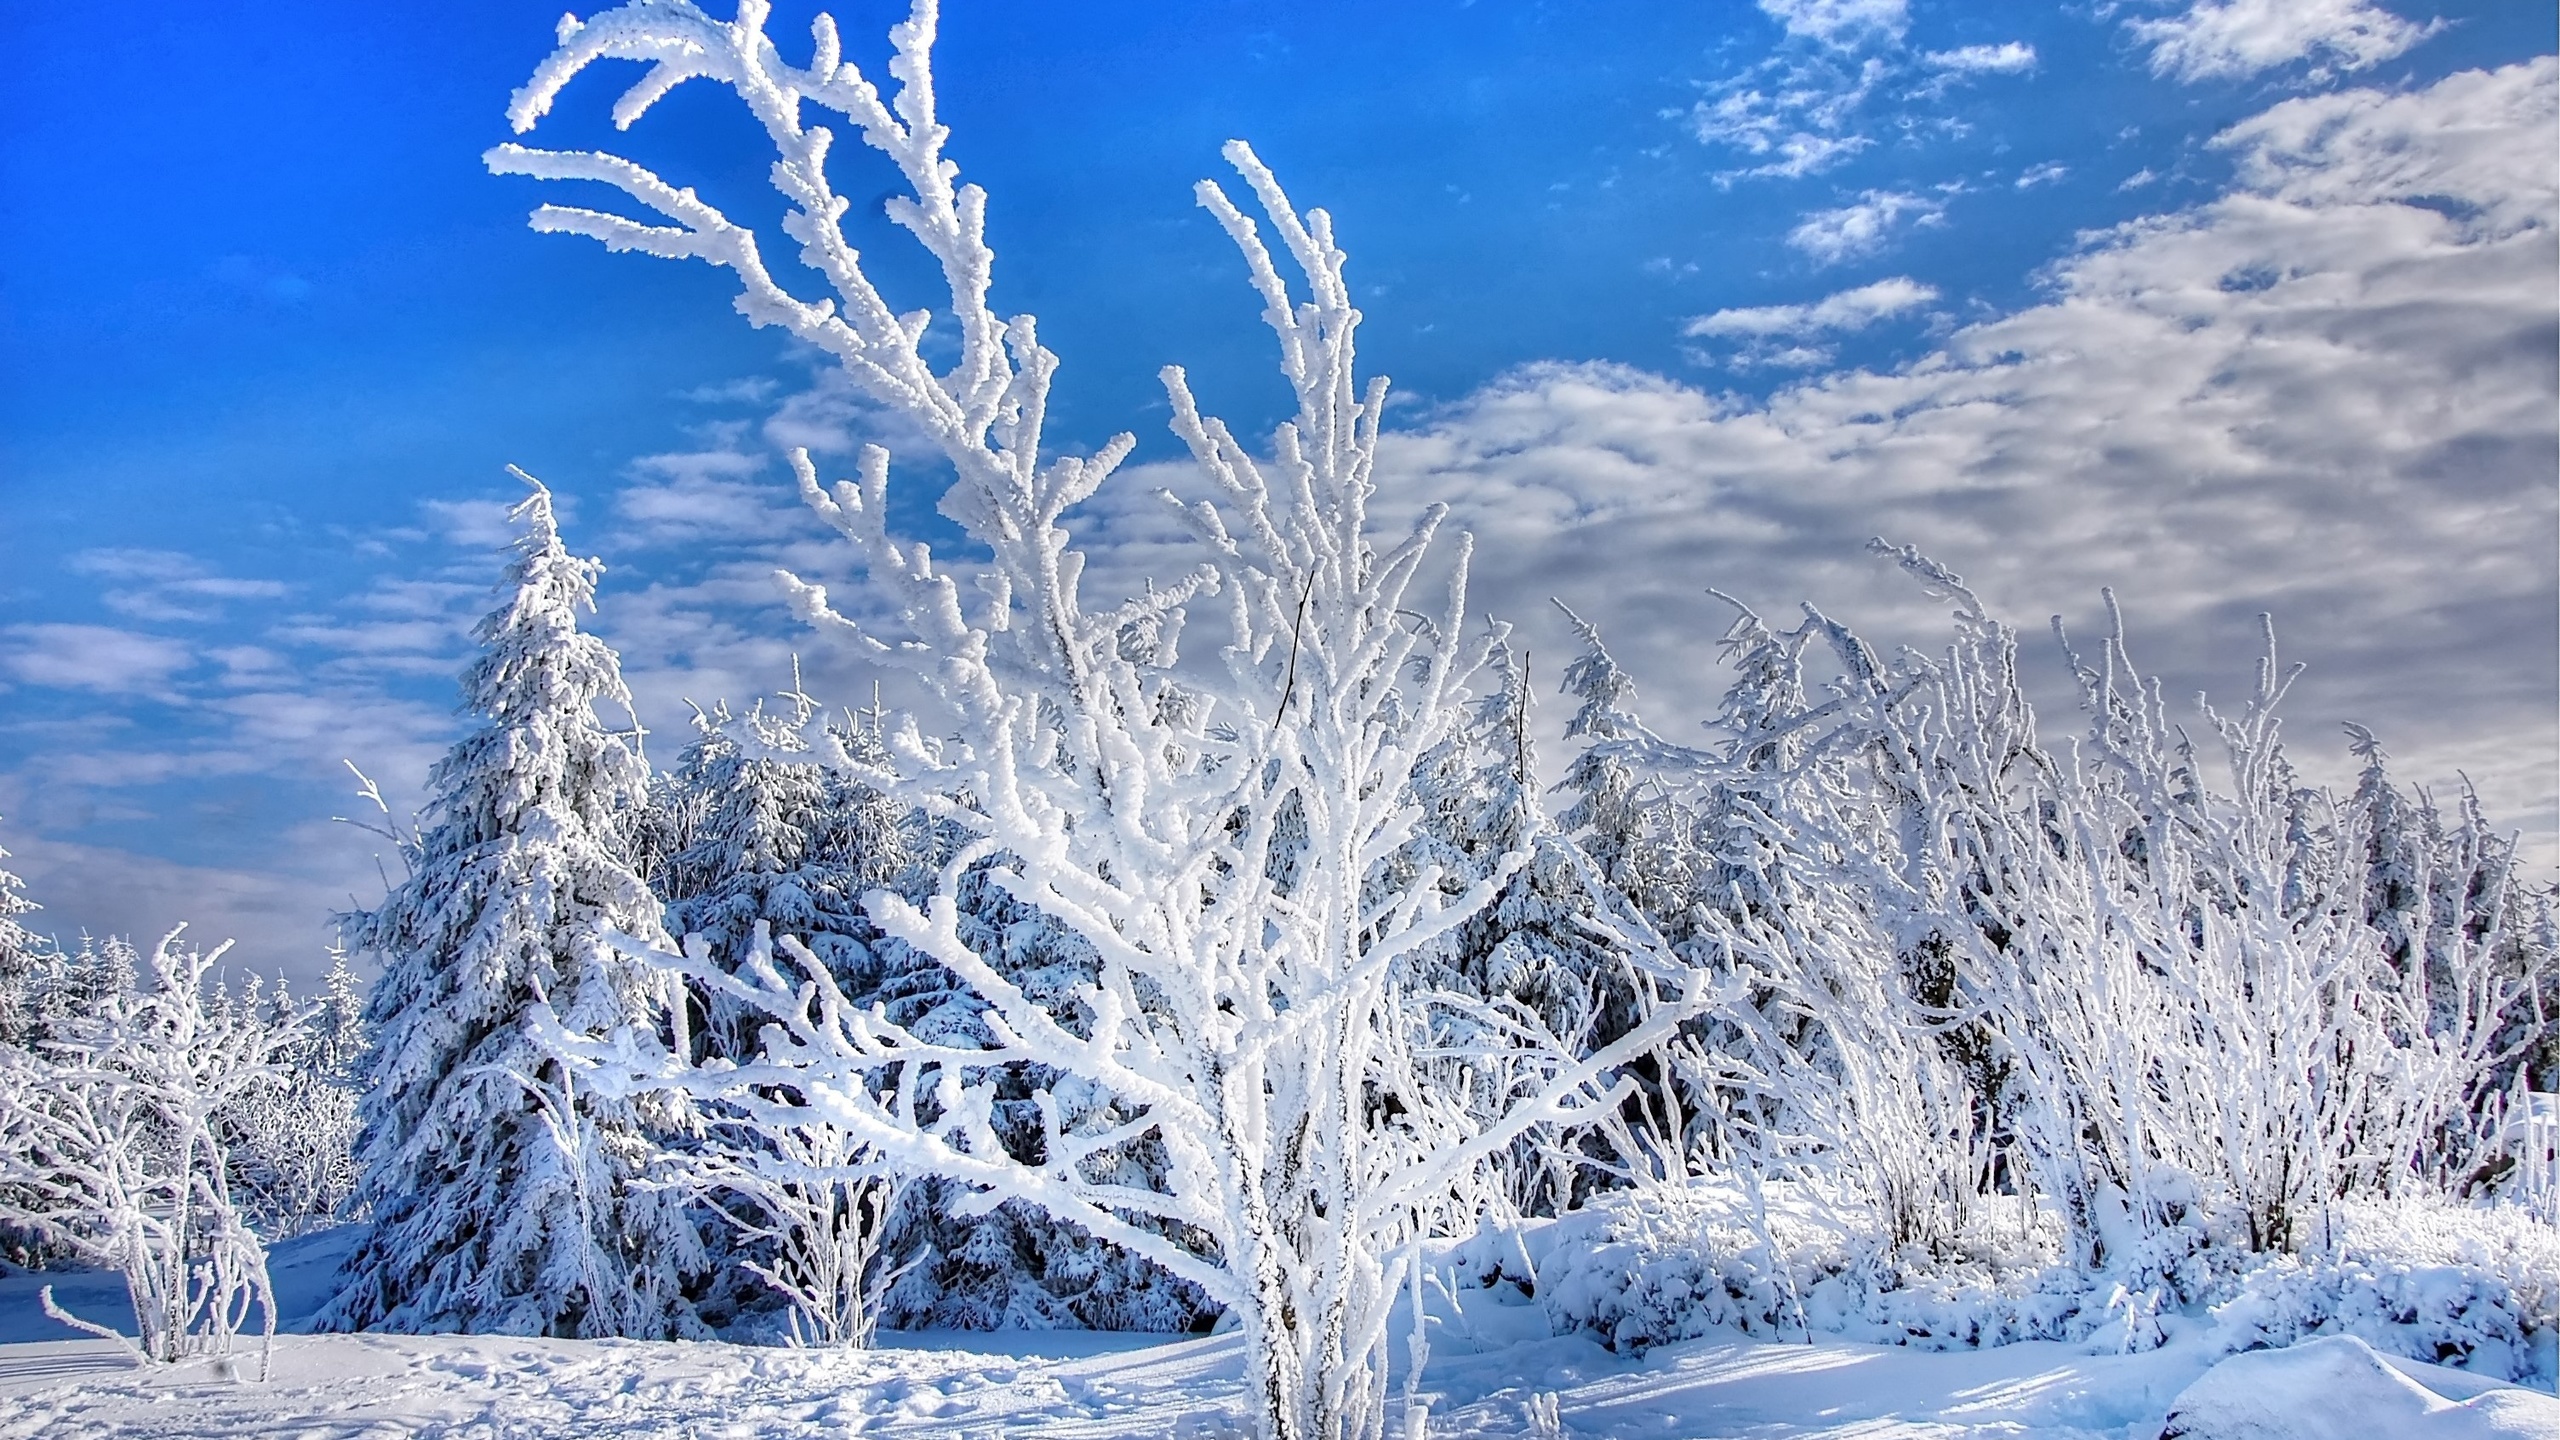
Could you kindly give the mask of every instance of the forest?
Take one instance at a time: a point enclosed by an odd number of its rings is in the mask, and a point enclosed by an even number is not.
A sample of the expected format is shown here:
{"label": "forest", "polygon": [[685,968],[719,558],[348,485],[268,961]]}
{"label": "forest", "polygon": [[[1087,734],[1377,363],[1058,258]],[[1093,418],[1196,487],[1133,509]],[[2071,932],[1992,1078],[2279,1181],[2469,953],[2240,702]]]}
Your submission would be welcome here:
{"label": "forest", "polygon": [[[1600,627],[1564,610],[1580,647],[1550,680],[1469,600],[1469,538],[1377,477],[1390,391],[1354,368],[1360,321],[1331,216],[1299,205],[1243,141],[1196,199],[1233,242],[1295,404],[1269,436],[1236,434],[1167,366],[1167,413],[1208,497],[1161,495],[1187,546],[1135,594],[1090,595],[1075,518],[1136,442],[1082,451],[1043,439],[1056,356],[1028,316],[995,310],[986,193],[963,179],[935,104],[932,0],[892,29],[885,78],[857,69],[825,16],[787,60],[756,0],[722,21],[681,0],[639,0],[561,29],[507,114],[526,137],[589,66],[638,61],[618,127],[691,80],[732,90],[767,138],[789,246],[619,154],[497,145],[489,169],[618,195],[626,210],[543,204],[534,228],[728,272],[741,316],[817,351],[951,474],[939,544],[900,530],[891,451],[870,444],[845,477],[788,454],[809,519],[860,558],[858,586],[775,577],[807,633],[886,677],[871,697],[775,691],[700,708],[663,769],[645,756],[618,653],[591,630],[615,599],[531,475],[460,692],[469,729],[428,775],[425,809],[366,821],[392,865],[380,900],[345,915],[326,986],[302,996],[192,937],[53,939],[27,886],[0,871],[0,1244],[29,1274],[112,1271],[135,1323],[41,1296],[45,1313],[157,1367],[275,1350],[272,1248],[326,1231],[345,1244],[317,1331],[870,1350],[904,1333],[1090,1331],[1234,1337],[1239,1425],[1274,1440],[1423,1436],[1435,1308],[1481,1292],[1622,1357],[1718,1335],[1803,1344],[1825,1335],[1938,1352],[2047,1341],[2136,1356],[2202,1326],[2219,1356],[2347,1335],[2382,1354],[2550,1388],[2560,1292],[2549,1092],[2560,1089],[2560,943],[2552,895],[2476,797],[2405,784],[2375,732],[2349,726],[2352,789],[2311,784],[2290,763],[2279,716],[2295,673],[2268,621],[2246,693],[2180,701],[2138,664],[2142,595],[2106,596],[2101,630],[2021,634],[1939,559],[1883,538],[1869,558],[1939,608],[1934,643],[1887,647],[1809,603],[1787,616],[1700,596],[1693,663],[1730,676],[1713,714],[1651,714]],[[829,148],[856,145],[895,166],[887,212],[945,287],[933,309],[899,310],[848,237]],[[1567,754],[1541,759],[1530,719],[1561,703]],[[2030,703],[2043,678],[2078,695],[2069,713]],[[1565,1434],[1549,1393],[1522,1433]]]}

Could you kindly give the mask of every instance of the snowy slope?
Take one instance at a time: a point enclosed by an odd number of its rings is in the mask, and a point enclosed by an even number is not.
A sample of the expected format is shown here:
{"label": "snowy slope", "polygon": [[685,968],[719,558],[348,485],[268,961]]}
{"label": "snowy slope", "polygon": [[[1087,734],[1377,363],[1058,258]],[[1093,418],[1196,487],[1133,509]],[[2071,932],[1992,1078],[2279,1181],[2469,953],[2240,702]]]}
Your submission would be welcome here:
{"label": "snowy slope", "polygon": [[[291,1437],[295,1440],[498,1437],[784,1437],[860,1434],[961,1438],[1206,1437],[1243,1433],[1243,1351],[1232,1335],[1154,1344],[1158,1337],[1058,1332],[1036,1335],[912,1334],[872,1353],[795,1352],[718,1344],[548,1341],[490,1337],[289,1336],[279,1341],[276,1371],[266,1384],[226,1379],[210,1364],[138,1374],[100,1343],[74,1340],[0,1345],[0,1437]],[[1830,1340],[1807,1345],[1713,1338],[1658,1348],[1641,1359],[1612,1354],[1587,1339],[1545,1337],[1528,1307],[1475,1305],[1441,1318],[1426,1386],[1433,1436],[1520,1435],[1616,1440],[1717,1436],[2057,1440],[2151,1440],[2178,1395],[2207,1370],[2211,1352],[2191,1338],[2141,1356],[2095,1356],[2056,1342],[1943,1353]],[[2474,1377],[2409,1365],[2438,1388],[2435,1409],[2488,1387]],[[2401,1387],[2413,1413],[2431,1408],[2413,1383]]]}
{"label": "snowy slope", "polygon": [[[208,1363],[143,1374],[104,1343],[77,1339],[36,1311],[36,1275],[0,1277],[0,1440],[87,1437],[502,1440],[891,1435],[928,1440],[1093,1440],[1120,1436],[1191,1440],[1245,1433],[1244,1354],[1234,1335],[1184,1339],[1090,1332],[894,1334],[875,1352],[803,1352],[722,1344],[535,1340],[504,1337],[281,1336],[269,1381],[233,1380]],[[2377,1359],[2357,1342],[2333,1340],[2236,1357],[2222,1363],[2202,1323],[2170,1316],[2171,1343],[2142,1355],[2088,1354],[2088,1346],[2044,1341],[1941,1352],[1828,1338],[1777,1343],[1722,1334],[1622,1356],[1583,1336],[1552,1337],[1543,1311],[1508,1288],[1459,1287],[1430,1302],[1431,1352],[1423,1387],[1433,1436],[1513,1435],[1582,1440],[1856,1437],[1862,1440],[2153,1440],[2176,1404],[2191,1422],[2225,1414],[2223,1429],[2195,1427],[2195,1438],[2374,1436],[2372,1405],[2326,1406],[2327,1427],[2277,1431],[2232,1428],[2264,1417],[2231,1412],[2230,1397],[2273,1399],[2276,1415],[2361,1385],[2436,1426],[2424,1434],[2560,1434],[2560,1402],[2440,1367]],[[275,1278],[289,1329],[318,1307],[352,1232],[343,1229],[278,1246]],[[113,1276],[73,1272],[49,1277],[72,1309],[105,1318],[121,1296]],[[238,1357],[254,1375],[254,1346]]]}
{"label": "snowy slope", "polygon": [[[228,1381],[207,1365],[141,1376],[95,1341],[0,1346],[0,1437],[288,1437],[292,1440],[382,1440],[410,1436],[619,1440],[620,1436],[783,1437],[860,1434],[1098,1440],[1102,1437],[1211,1437],[1243,1431],[1242,1350],[1232,1335],[1115,1349],[1112,1342],[1155,1338],[1063,1334],[905,1336],[901,1348],[849,1353],[793,1352],[716,1344],[546,1341],[483,1337],[286,1337],[269,1383]],[[1694,1341],[1628,1360],[1581,1339],[1543,1339],[1442,1358],[1431,1370],[1432,1436],[1538,1435],[1617,1440],[1718,1436],[1958,1440],[2147,1440],[2159,1434],[2171,1400],[2206,1368],[2202,1350],[2181,1345],[2139,1356],[2091,1356],[2048,1342],[1948,1354],[1843,1342]],[[2456,1408],[2410,1383],[2402,1387],[2408,1413]],[[2360,1427],[2286,1432],[2300,1437],[2378,1434]],[[2473,1428],[2444,1434],[2560,1433]],[[2560,1402],[2542,1398],[2537,1411],[2546,1423]]]}

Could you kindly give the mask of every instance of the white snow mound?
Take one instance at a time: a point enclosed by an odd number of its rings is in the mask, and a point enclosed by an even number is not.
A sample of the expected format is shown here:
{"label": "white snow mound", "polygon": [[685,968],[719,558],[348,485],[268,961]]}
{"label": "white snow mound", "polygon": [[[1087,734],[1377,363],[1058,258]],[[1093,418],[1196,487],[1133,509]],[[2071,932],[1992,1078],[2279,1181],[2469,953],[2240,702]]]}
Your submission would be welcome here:
{"label": "white snow mound", "polygon": [[[2283,1348],[2246,1353],[2219,1363],[2179,1394],[2171,1405],[2161,1440],[2362,1440],[2386,1436],[2417,1440],[2488,1440],[2492,1437],[2560,1440],[2560,1399],[2516,1388],[2484,1384],[2478,1377],[2426,1365],[2395,1366],[2360,1338],[2331,1335]],[[2409,1372],[2425,1374],[2425,1384]]]}

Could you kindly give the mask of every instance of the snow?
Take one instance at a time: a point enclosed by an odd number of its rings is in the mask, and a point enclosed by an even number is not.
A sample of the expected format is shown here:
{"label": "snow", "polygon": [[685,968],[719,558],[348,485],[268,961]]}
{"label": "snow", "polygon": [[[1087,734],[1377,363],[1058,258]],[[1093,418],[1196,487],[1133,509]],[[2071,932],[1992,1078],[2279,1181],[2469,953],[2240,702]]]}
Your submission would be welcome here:
{"label": "snow", "polygon": [[2333,1335],[2282,1349],[2244,1354],[2218,1365],[2173,1400],[2163,1440],[2325,1440],[2331,1436],[2386,1435],[2426,1440],[2438,1437],[2528,1436],[2560,1438],[2560,1400],[2511,1388],[2455,1389],[2461,1399],[2412,1373],[2436,1368],[2390,1363],[2361,1340]]}
{"label": "snow", "polygon": [[[1040,1334],[906,1334],[895,1347],[863,1352],[762,1350],[710,1342],[559,1341],[502,1337],[312,1336],[280,1340],[274,1378],[266,1386],[224,1380],[209,1363],[136,1373],[101,1342],[58,1341],[0,1347],[0,1437],[282,1436],[328,1440],[416,1435],[518,1437],[898,1435],[904,1437],[1203,1437],[1242,1432],[1244,1344],[1237,1334],[1160,1343],[1161,1337],[1051,1331]],[[2135,1356],[2092,1356],[2050,1341],[1949,1354],[1836,1340],[1788,1345],[1721,1336],[1619,1357],[1582,1338],[1506,1340],[1439,1357],[1423,1393],[1433,1401],[1430,1435],[1540,1434],[1537,1416],[1551,1402],[1555,1435],[1613,1440],[1668,1436],[2079,1439],[2156,1436],[2171,1402],[2255,1389],[2264,1370],[2294,1375],[2302,1394],[2316,1393],[2329,1374],[2281,1363],[2318,1347],[2363,1347],[2343,1338],[2241,1357],[2207,1371],[2204,1347],[2186,1343]],[[2331,1428],[2191,1430],[2193,1440],[2395,1434],[2356,1417],[2455,1415],[2475,1427],[2410,1430],[2411,1435],[2559,1435],[2560,1402],[2502,1386],[2467,1406],[2390,1370],[2375,1370],[2368,1387],[2400,1408],[2346,1410]],[[2457,1394],[2486,1382],[2414,1364]]]}
{"label": "snow", "polygon": [[[34,1286],[46,1278],[72,1295],[115,1296],[112,1274],[0,1277],[0,1440],[64,1437],[289,1437],[293,1440],[499,1440],[886,1435],[932,1440],[1208,1439],[1247,1433],[1246,1344],[1239,1333],[1184,1339],[1087,1331],[887,1333],[874,1351],[795,1351],[712,1342],[576,1341],[487,1336],[293,1335],[279,1339],[273,1377],[265,1385],[229,1378],[210,1360],[138,1372],[104,1342],[71,1339],[35,1311]],[[1542,1308],[1509,1286],[1471,1287],[1462,1267],[1444,1266],[1427,1308],[1434,1340],[1423,1386],[1431,1436],[1516,1435],[1604,1440],[1747,1435],[1755,1440],[2153,1440],[2175,1408],[2189,1440],[2324,1440],[2328,1437],[2560,1436],[2560,1401],[2457,1370],[2381,1357],[2355,1338],[2333,1337],[2223,1359],[2206,1321],[2170,1316],[2171,1342],[2142,1354],[2089,1354],[2086,1344],[2042,1341],[1944,1352],[1829,1337],[1768,1341],[1729,1330],[1622,1355],[1583,1335],[1553,1336]],[[290,1319],[319,1308],[333,1266],[355,1238],[350,1226],[278,1246],[274,1268],[280,1304]]]}

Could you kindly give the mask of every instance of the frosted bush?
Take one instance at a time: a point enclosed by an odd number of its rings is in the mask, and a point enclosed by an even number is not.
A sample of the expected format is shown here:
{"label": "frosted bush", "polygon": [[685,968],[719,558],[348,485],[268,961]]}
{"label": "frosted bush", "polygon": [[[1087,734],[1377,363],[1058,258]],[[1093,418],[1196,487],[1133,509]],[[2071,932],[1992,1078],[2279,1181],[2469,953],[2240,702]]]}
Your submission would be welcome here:
{"label": "frosted bush", "polygon": [[2231,1298],[2213,1307],[2213,1343],[2230,1351],[2288,1345],[2315,1335],[2350,1334],[2388,1353],[2548,1386],[2555,1378],[2549,1341],[2560,1320],[2560,1232],[2514,1206],[2474,1209],[2420,1202],[2341,1206],[2331,1215],[2331,1253],[2274,1259],[2241,1277]]}
{"label": "frosted bush", "polygon": [[[2023,1225],[2015,1211],[1965,1235],[1966,1254],[1952,1259],[1885,1243],[1877,1216],[1794,1185],[1772,1185],[1757,1208],[1744,1185],[1704,1181],[1617,1193],[1562,1219],[1483,1228],[1450,1255],[1460,1282],[1488,1289],[1508,1286],[1539,1304],[1556,1333],[1584,1333],[1623,1353],[1726,1331],[1777,1338],[1817,1333],[1932,1349],[1984,1347],[2029,1340],[2083,1341],[2096,1350],[2146,1349],[2164,1340],[2178,1298],[2142,1283],[2164,1256],[2128,1257],[2124,1271],[2087,1271],[2058,1261],[2063,1233],[2047,1214]],[[2326,1252],[2269,1257],[2189,1236],[2207,1345],[2230,1353],[2334,1334],[2352,1335],[2385,1352],[2505,1379],[2552,1383],[2552,1338],[2560,1329],[2560,1233],[2515,1206],[2478,1209],[2415,1201],[2334,1206],[2322,1226]]]}
{"label": "frosted bush", "polygon": [[1618,1192],[1558,1221],[1486,1228],[1452,1254],[1462,1279],[1484,1289],[1507,1284],[1535,1298],[1558,1333],[1586,1332],[1617,1351],[1633,1351],[1725,1330],[1776,1337],[1820,1331],[1879,1342],[1949,1348],[2088,1335],[2108,1319],[2103,1291],[2093,1300],[2087,1279],[2050,1263],[2060,1236],[2049,1219],[1992,1211],[1957,1241],[1962,1254],[1950,1258],[1887,1243],[1871,1209],[1794,1184],[1771,1184],[1758,1205],[1747,1186],[1720,1181]]}

